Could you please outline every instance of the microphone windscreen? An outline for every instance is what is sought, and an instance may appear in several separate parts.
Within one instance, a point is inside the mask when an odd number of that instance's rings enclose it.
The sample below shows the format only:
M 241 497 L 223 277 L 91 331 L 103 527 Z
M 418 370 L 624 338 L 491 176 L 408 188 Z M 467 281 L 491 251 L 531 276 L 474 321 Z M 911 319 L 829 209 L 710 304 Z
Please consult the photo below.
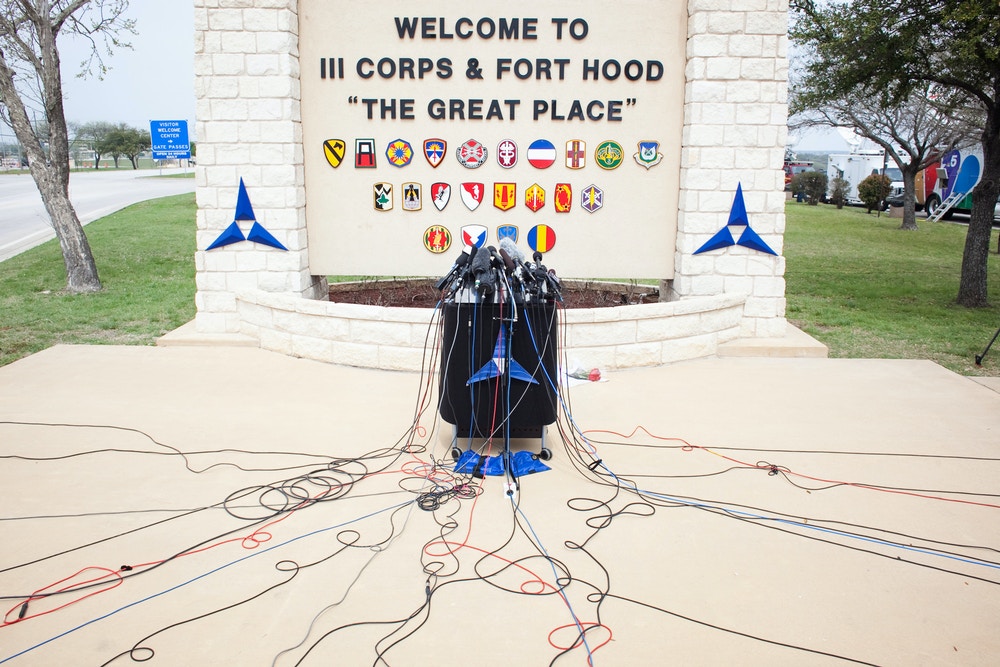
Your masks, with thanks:
M 472 258 L 470 267 L 474 275 L 478 278 L 489 271 L 490 267 L 490 261 L 491 257 L 489 252 L 477 252 Z
M 500 241 L 500 251 L 505 251 L 511 259 L 517 263 L 524 263 L 524 255 L 517 247 L 515 243 L 510 238 L 506 237 Z

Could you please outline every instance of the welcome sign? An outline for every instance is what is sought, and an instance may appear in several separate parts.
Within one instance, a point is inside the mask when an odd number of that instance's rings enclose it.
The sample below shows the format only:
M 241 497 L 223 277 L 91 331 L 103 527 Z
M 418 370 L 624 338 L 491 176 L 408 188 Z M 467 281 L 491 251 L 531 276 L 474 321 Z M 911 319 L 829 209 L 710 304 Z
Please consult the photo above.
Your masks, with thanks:
M 687 3 L 634 1 L 464 3 L 391 1 L 359 5 L 342 0 L 299 0 L 302 117 L 310 272 L 319 275 L 437 275 L 445 273 L 465 245 L 496 245 L 502 237 L 512 238 L 528 257 L 536 250 L 565 277 L 624 278 L 669 278 L 673 276 L 684 86 Z

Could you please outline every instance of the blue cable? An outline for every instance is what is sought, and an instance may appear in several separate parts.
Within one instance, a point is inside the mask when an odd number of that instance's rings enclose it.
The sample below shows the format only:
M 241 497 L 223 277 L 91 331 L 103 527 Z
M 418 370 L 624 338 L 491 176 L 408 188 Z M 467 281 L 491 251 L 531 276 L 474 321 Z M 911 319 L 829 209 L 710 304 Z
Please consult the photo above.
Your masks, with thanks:
M 363 516 L 358 517 L 333 526 L 318 529 L 308 533 L 291 538 L 283 542 L 249 554 L 238 559 L 222 565 L 202 574 L 164 590 L 127 604 L 96 618 L 92 619 L 0 660 L 0 664 L 3 664 L 86 627 L 130 608 L 174 591 L 236 564 L 309 537 L 343 527 L 378 515 L 387 512 L 394 511 L 416 501 L 413 500 L 384 508 Z

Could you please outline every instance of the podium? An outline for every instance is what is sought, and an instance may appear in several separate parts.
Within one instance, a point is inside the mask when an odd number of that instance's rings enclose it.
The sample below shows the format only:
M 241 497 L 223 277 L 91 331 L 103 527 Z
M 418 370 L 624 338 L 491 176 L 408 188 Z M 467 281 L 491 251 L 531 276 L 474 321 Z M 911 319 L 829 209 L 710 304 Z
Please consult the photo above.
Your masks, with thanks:
M 513 304 L 448 302 L 443 304 L 443 323 L 439 385 L 439 411 L 442 418 L 455 426 L 456 442 L 459 437 L 484 438 L 496 437 L 543 438 L 541 458 L 549 457 L 543 436 L 545 426 L 555 421 L 558 407 L 556 394 L 558 349 L 556 304 L 550 301 Z M 453 442 L 453 456 L 459 452 Z

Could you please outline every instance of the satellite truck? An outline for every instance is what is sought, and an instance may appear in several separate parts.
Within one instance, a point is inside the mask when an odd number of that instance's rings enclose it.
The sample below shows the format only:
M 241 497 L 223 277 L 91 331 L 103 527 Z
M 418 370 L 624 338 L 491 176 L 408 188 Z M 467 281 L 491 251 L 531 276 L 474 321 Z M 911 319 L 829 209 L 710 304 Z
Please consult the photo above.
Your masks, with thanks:
M 884 174 L 889 177 L 891 184 L 890 197 L 903 191 L 902 174 L 897 166 L 888 166 L 884 150 L 878 150 L 859 150 L 844 154 L 831 154 L 828 159 L 827 168 L 828 185 L 827 198 L 831 198 L 833 182 L 837 178 L 842 178 L 849 184 L 845 200 L 846 204 L 859 206 L 864 204 L 858 194 L 858 186 L 864 179 L 873 174 Z

